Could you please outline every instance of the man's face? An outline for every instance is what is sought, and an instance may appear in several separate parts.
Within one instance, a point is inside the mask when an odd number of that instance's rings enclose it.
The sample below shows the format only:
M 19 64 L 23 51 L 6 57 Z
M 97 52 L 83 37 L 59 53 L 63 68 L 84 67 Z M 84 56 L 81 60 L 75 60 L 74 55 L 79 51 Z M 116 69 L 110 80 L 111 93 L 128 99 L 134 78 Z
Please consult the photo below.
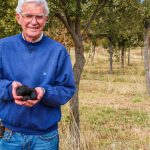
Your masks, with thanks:
M 39 38 L 43 29 L 48 18 L 49 17 L 45 16 L 45 10 L 43 6 L 43 5 L 35 3 L 31 2 L 33 3 L 27 3 L 23 4 L 22 9 L 22 10 L 21 14 L 16 14 L 16 18 L 18 23 L 20 24 L 23 31 L 23 34 L 26 40 L 30 42 L 34 41 Z

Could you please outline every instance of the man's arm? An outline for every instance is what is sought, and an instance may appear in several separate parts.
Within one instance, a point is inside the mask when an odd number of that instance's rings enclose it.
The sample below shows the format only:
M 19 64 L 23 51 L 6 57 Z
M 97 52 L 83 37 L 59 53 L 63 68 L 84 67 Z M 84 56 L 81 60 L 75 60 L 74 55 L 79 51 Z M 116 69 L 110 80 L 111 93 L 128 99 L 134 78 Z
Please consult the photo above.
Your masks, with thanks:
M 3 101 L 11 101 L 13 99 L 12 94 L 12 81 L 7 80 L 3 79 L 0 77 L 0 100 Z M 1 72 L 0 75 L 1 77 Z
M 12 86 L 12 81 L 11 81 L 4 79 L 3 72 L 2 57 L 2 48 L 0 44 L 0 100 L 3 101 L 8 101 L 12 100 L 12 87 L 11 84 Z
M 56 107 L 57 107 L 66 103 L 71 99 L 74 94 L 76 89 L 75 86 L 75 82 L 72 67 L 69 55 L 68 55 L 63 59 L 64 60 L 59 63 L 56 75 L 55 85 L 46 85 L 42 86 L 45 90 L 45 92 L 41 101 L 43 103 L 49 106 Z

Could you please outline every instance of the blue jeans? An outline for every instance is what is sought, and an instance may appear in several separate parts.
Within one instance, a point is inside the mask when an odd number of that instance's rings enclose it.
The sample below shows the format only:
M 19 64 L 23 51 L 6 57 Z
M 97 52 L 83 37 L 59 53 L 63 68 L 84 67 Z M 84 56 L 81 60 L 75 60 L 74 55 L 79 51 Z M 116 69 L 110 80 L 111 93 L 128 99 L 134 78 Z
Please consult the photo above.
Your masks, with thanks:
M 56 130 L 47 134 L 41 135 L 26 135 L 19 133 L 9 131 L 5 131 L 4 136 L 3 138 L 0 138 L 0 150 L 58 150 L 59 141 L 58 130 Z

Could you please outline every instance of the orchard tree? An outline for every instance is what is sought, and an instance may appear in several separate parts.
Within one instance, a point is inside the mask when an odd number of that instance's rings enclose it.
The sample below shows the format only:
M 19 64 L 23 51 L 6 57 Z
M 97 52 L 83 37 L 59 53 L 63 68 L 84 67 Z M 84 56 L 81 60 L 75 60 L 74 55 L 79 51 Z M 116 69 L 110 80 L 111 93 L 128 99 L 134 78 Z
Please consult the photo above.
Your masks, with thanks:
M 81 75 L 82 74 L 85 63 L 84 50 L 83 43 L 84 37 L 88 30 L 92 21 L 94 20 L 97 14 L 102 8 L 108 0 L 49 0 L 50 12 L 51 10 L 50 14 L 52 14 L 56 16 L 64 25 L 67 29 L 71 36 L 73 40 L 75 48 L 75 63 L 73 67 L 76 82 L 76 86 L 77 90 L 75 94 L 70 103 L 70 107 L 71 121 L 70 129 L 73 136 L 74 136 L 78 145 L 79 141 L 79 129 L 78 131 L 79 125 L 79 105 L 78 98 L 79 86 Z
M 125 53 L 126 49 L 135 46 L 139 41 L 139 35 L 143 35 L 143 21 L 142 23 L 143 17 L 143 10 L 140 2 L 136 0 L 110 0 L 106 5 L 99 13 L 99 18 L 96 19 L 96 24 L 93 29 L 92 27 L 93 32 L 95 30 L 104 35 L 105 32 L 106 37 L 104 37 L 108 39 L 108 51 L 110 55 L 110 73 L 114 72 L 113 71 L 113 66 L 112 68 L 113 62 L 113 55 L 116 50 L 119 50 L 121 55 L 121 67 L 124 68 L 125 57 Z M 99 31 L 98 29 L 94 28 L 99 28 Z
M 135 44 L 133 40 L 136 38 L 139 33 L 143 33 L 143 29 L 142 18 L 143 11 L 140 3 L 136 0 L 129 0 L 125 1 L 125 0 L 118 3 L 121 4 L 120 11 L 121 15 L 119 20 L 121 21 L 119 22 L 123 24 L 121 25 L 120 23 L 118 30 L 119 28 L 117 36 L 118 40 L 118 44 L 121 50 L 121 63 L 122 61 L 121 65 L 123 69 L 124 67 L 124 58 L 125 52 L 127 47 L 131 47 Z M 131 40 L 132 42 L 132 43 L 130 42 Z

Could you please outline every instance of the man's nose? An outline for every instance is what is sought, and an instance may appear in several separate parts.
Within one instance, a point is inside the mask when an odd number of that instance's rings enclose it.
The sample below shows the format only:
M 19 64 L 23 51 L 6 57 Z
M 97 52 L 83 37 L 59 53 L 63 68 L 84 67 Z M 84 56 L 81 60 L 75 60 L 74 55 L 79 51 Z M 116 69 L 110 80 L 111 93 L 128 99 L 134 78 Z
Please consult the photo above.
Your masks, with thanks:
M 31 22 L 31 23 L 36 24 L 38 23 L 36 16 L 33 16 Z

